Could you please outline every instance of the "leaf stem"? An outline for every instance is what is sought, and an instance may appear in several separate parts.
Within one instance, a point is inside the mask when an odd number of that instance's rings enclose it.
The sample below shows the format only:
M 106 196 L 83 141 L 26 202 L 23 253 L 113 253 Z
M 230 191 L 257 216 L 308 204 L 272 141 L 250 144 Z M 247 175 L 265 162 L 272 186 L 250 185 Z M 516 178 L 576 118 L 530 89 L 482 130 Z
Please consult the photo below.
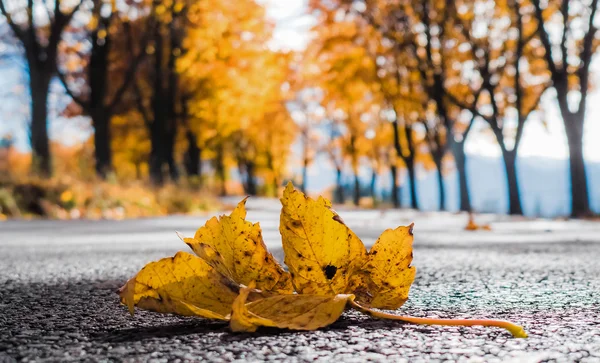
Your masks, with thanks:
M 376 311 L 363 306 L 351 300 L 350 303 L 353 307 L 362 312 L 373 317 L 383 319 L 403 321 L 409 323 L 423 325 L 435 325 L 458 326 L 485 326 L 502 328 L 507 330 L 516 338 L 527 338 L 528 336 L 522 327 L 508 321 L 498 320 L 476 319 L 443 319 L 423 318 L 407 316 L 403 316 Z

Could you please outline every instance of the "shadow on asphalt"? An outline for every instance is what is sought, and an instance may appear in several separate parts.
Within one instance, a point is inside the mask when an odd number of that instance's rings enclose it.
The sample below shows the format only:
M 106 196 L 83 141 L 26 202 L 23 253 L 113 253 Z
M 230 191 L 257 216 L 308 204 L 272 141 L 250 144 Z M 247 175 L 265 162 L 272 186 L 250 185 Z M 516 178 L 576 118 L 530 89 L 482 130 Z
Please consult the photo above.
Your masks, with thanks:
M 143 341 L 158 338 L 177 338 L 197 334 L 204 334 L 208 332 L 223 333 L 219 338 L 223 343 L 227 343 L 262 337 L 280 337 L 303 333 L 302 332 L 266 327 L 262 327 L 252 333 L 232 333 L 228 327 L 228 323 L 219 321 L 213 321 L 199 318 L 187 317 L 188 322 L 169 323 L 165 324 L 158 321 L 156 325 L 112 330 L 90 335 L 91 340 L 106 343 L 123 343 Z M 374 330 L 400 326 L 406 323 L 395 321 L 375 320 L 354 312 L 350 316 L 346 313 L 332 325 L 318 331 L 342 331 L 351 326 L 360 326 L 366 330 Z M 162 316 L 166 318 L 175 316 L 167 314 Z M 152 324 L 152 317 L 150 316 L 147 322 Z M 426 333 L 427 328 L 421 330 Z
M 227 328 L 227 323 L 223 322 L 212 322 L 212 321 L 189 318 L 192 321 L 173 324 L 159 324 L 151 326 L 139 327 L 109 331 L 90 336 L 94 340 L 109 343 L 115 343 L 139 341 L 156 338 L 172 338 L 202 333 L 209 331 L 225 331 Z

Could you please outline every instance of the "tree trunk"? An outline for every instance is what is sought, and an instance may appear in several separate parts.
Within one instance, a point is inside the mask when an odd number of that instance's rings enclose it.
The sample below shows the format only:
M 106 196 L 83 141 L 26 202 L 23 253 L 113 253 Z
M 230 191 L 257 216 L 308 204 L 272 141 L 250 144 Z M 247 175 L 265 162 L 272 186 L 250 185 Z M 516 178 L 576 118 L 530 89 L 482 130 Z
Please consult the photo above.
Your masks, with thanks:
M 583 150 L 583 119 L 577 114 L 570 114 L 565 120 L 565 127 L 569 148 L 569 159 L 571 190 L 571 216 L 578 217 L 588 216 L 591 212 L 589 202 L 588 187 Z
M 162 186 L 164 183 L 164 179 L 162 167 L 163 165 L 162 146 L 160 142 L 155 141 L 156 136 L 153 134 L 152 141 L 152 146 L 150 156 L 149 167 L 149 171 L 150 177 L 152 184 L 158 186 Z
M 359 206 L 360 198 L 360 186 L 359 175 L 357 170 L 354 170 L 354 185 L 353 198 L 353 202 L 355 206 Z
M 165 157 L 169 170 L 170 177 L 173 182 L 179 181 L 179 171 L 174 156 L 174 152 L 177 134 L 178 120 L 176 107 L 178 92 L 178 74 L 175 70 L 177 58 L 175 49 L 179 49 L 179 38 L 176 27 L 176 24 L 178 20 L 174 13 L 174 17 L 169 24 L 169 33 L 170 37 L 169 46 L 169 53 L 167 65 L 168 79 L 165 99 L 167 116 L 165 128 L 166 127 L 168 138 Z
M 345 203 L 345 201 L 344 188 L 342 179 L 343 175 L 342 174 L 342 170 L 340 167 L 336 167 L 336 194 L 335 192 L 337 204 L 338 203 Z
M 392 182 L 391 197 L 394 208 L 400 208 L 401 205 L 400 200 L 400 196 L 398 182 L 398 170 L 397 166 L 393 165 L 391 167 L 390 165 L 391 176 Z
M 267 167 L 271 172 L 272 174 L 271 182 L 271 186 L 266 188 L 267 195 L 273 197 L 277 197 L 279 187 L 281 184 L 279 179 L 279 175 L 275 168 L 274 161 L 273 153 L 269 151 L 266 151 Z M 268 185 L 268 181 L 264 182 Z
M 464 140 L 460 142 L 453 142 L 452 149 L 453 154 L 458 175 L 459 179 L 459 189 L 460 207 L 460 211 L 471 212 L 472 209 L 470 199 L 470 194 L 468 184 L 468 179 L 466 169 L 466 155 L 464 147 Z
M 137 162 L 135 164 L 136 175 L 136 179 L 139 180 L 141 180 L 142 176 L 141 167 L 141 163 Z
M 418 201 L 416 183 L 416 174 L 414 162 L 414 159 L 411 157 L 406 159 L 406 165 L 408 173 L 410 188 L 411 204 L 411 208 L 415 209 L 419 209 L 419 205 Z
M 253 162 L 251 161 L 245 161 L 245 166 L 247 178 L 246 182 L 247 186 L 247 194 L 253 196 L 257 195 L 257 188 L 255 174 L 255 166 Z
M 377 173 L 375 170 L 373 170 L 370 184 L 370 192 L 373 202 L 373 206 L 375 206 L 377 201 L 375 189 L 376 189 L 376 185 Z
M 30 69 L 31 114 L 31 128 L 30 133 L 33 159 L 32 164 L 33 172 L 44 177 L 49 177 L 52 173 L 47 120 L 47 104 L 50 80 L 51 76 L 46 72 L 33 69 Z
M 111 136 L 110 131 L 110 117 L 104 108 L 99 108 L 92 110 L 91 117 L 94 130 L 94 143 L 95 167 L 96 173 L 100 178 L 105 179 L 112 168 Z
M 508 186 L 509 202 L 509 214 L 514 215 L 522 215 L 523 213 L 521 204 L 516 165 L 517 155 L 516 150 L 511 150 L 511 151 L 502 149 L 502 153 L 506 172 Z
M 303 193 L 306 193 L 307 181 L 307 175 L 308 163 L 308 159 L 305 157 L 303 161 L 302 174 L 302 181 L 301 186 L 300 188 Z
M 164 184 L 163 165 L 166 161 L 166 150 L 165 140 L 167 117 L 167 108 L 165 107 L 163 87 L 163 61 L 164 45 L 160 24 L 156 24 L 154 30 L 155 52 L 153 82 L 153 90 L 152 105 L 153 121 L 151 125 L 151 143 L 150 166 L 150 176 L 153 184 L 160 186 Z
M 197 140 L 196 135 L 192 132 L 188 130 L 186 133 L 186 137 L 188 142 L 188 148 L 185 155 L 185 160 L 184 164 L 186 171 L 187 176 L 200 176 L 201 172 L 201 165 L 200 161 L 201 155 L 201 151 L 197 144 Z
M 167 139 L 165 142 L 165 161 L 168 167 L 170 177 L 172 182 L 177 182 L 179 179 L 179 172 L 177 164 L 175 161 L 174 154 L 175 145 L 176 139 L 175 141 L 176 135 L 172 132 L 175 130 L 170 130 L 167 134 Z
M 222 148 L 218 148 L 216 151 L 215 167 L 217 176 L 221 183 L 220 186 L 221 189 L 220 194 L 222 196 L 226 196 L 227 194 L 226 183 L 226 175 L 224 161 L 224 157 Z
M 102 179 L 106 178 L 108 174 L 112 169 L 112 160 L 110 120 L 112 111 L 111 107 L 105 104 L 108 86 L 109 51 L 111 44 L 111 35 L 107 34 L 103 39 L 99 39 L 98 32 L 93 32 L 91 38 L 92 46 L 89 66 L 88 71 L 88 79 L 90 87 L 90 93 L 89 112 L 94 130 L 95 164 L 96 175 Z M 109 29 L 111 18 L 101 18 L 104 28 Z
M 445 189 L 443 173 L 443 155 L 436 155 L 433 156 L 435 167 L 436 165 L 436 171 L 438 183 L 439 197 L 439 208 L 442 212 L 446 210 L 445 199 Z

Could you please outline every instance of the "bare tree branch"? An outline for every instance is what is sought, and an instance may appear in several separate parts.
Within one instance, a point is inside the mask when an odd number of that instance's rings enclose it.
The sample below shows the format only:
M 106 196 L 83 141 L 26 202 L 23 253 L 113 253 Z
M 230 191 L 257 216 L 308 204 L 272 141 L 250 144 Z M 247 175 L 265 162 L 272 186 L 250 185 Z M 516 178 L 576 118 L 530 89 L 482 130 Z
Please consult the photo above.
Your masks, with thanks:
M 578 112 L 584 112 L 581 110 L 585 110 L 585 103 L 587 99 L 589 84 L 589 70 L 593 54 L 593 44 L 597 30 L 593 23 L 596 13 L 598 5 L 598 0 L 593 0 L 591 6 L 591 11 L 588 23 L 588 30 L 584 38 L 582 50 L 580 56 L 581 65 L 578 70 L 578 74 L 580 83 L 580 89 L 581 95 Z
M 63 86 L 66 92 L 72 99 L 74 101 L 79 105 L 87 112 L 90 106 L 89 102 L 84 101 L 81 97 L 74 94 L 68 85 L 65 76 L 61 71 L 57 69 L 57 75 Z
M 16 24 L 15 24 L 10 13 L 8 13 L 6 9 L 4 4 L 4 0 L 0 0 L 0 11 L 6 19 L 7 23 L 15 35 L 21 42 L 25 42 L 25 36 L 23 30 L 19 28 L 20 27 Z
M 134 80 L 137 72 L 138 67 L 144 58 L 146 54 L 145 53 L 146 47 L 149 41 L 151 32 L 146 32 L 143 39 L 140 47 L 140 51 L 137 56 L 135 56 L 126 72 L 123 82 L 116 92 L 114 97 L 107 107 L 111 111 L 120 101 L 125 92 Z M 129 23 L 125 22 L 124 25 L 126 34 L 127 32 L 128 47 L 133 50 L 133 37 Z
M 545 28 L 544 20 L 543 15 L 543 11 L 540 5 L 540 0 L 531 0 L 535 8 L 535 11 L 538 24 L 538 30 L 540 38 L 545 50 L 545 59 L 553 79 L 554 80 L 558 79 L 559 72 L 563 69 L 559 69 L 554 62 L 552 54 L 552 46 L 550 40 L 549 35 Z

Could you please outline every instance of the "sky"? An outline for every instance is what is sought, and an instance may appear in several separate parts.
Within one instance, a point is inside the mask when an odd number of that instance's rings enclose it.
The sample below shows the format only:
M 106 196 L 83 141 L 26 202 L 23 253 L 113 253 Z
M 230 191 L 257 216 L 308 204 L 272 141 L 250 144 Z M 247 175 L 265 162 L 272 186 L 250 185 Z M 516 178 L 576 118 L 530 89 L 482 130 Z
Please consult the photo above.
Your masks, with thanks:
M 567 143 L 559 111 L 551 89 L 544 97 L 543 105 L 544 113 L 535 113 L 527 123 L 519 153 L 521 157 L 539 156 L 557 159 L 564 159 L 568 157 Z M 315 20 L 306 14 L 307 0 L 258 0 L 266 6 L 268 15 L 276 24 L 275 34 L 271 46 L 278 49 L 301 51 L 310 40 L 309 31 Z M 27 115 L 27 91 L 22 85 L 24 79 L 22 66 L 15 64 L 0 68 L 6 86 L 0 92 L 0 98 L 5 103 L 0 105 L 0 135 L 9 132 L 15 135 L 18 148 L 27 149 L 28 139 L 24 126 Z M 591 161 L 600 161 L 600 143 L 596 141 L 600 131 L 600 92 L 596 88 L 589 96 L 584 145 L 586 160 Z M 79 142 L 83 135 L 82 130 L 87 130 L 84 120 L 69 120 L 69 127 L 65 127 L 64 121 L 52 116 L 50 131 L 51 137 L 67 143 Z M 500 150 L 490 134 L 486 133 L 467 139 L 467 153 L 495 157 L 500 156 Z M 593 84 L 600 84 L 600 62 L 597 58 L 592 67 L 596 74 Z M 60 84 L 56 81 L 52 88 L 60 93 Z M 476 124 L 476 129 L 482 130 L 486 128 L 485 123 Z M 546 125 L 542 125 L 541 119 L 546 119 Z M 51 98 L 50 102 L 57 102 Z

